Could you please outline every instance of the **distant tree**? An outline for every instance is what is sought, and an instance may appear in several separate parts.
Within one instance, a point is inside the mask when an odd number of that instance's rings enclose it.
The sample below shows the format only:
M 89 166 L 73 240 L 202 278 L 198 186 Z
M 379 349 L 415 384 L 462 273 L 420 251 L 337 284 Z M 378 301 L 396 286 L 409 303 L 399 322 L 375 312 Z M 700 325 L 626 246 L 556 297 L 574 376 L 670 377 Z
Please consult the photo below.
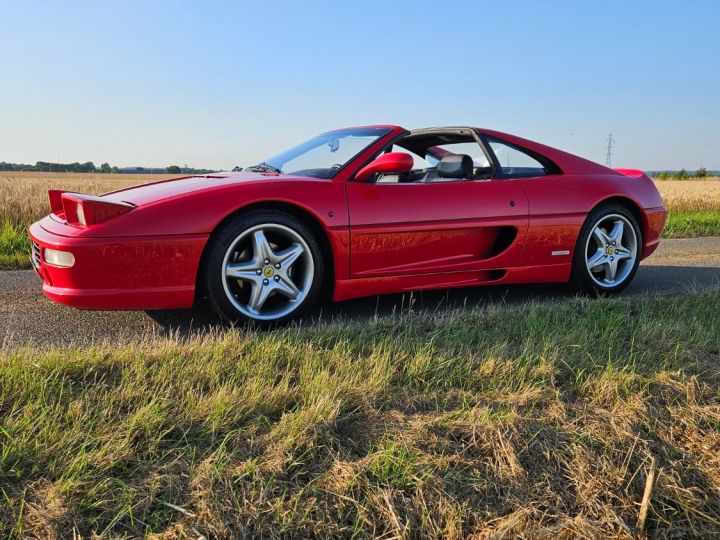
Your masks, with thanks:
M 120 172 L 118 167 L 117 166 L 113 166 L 110 172 L 114 174 L 118 174 Z
M 175 165 L 171 165 L 166 168 L 167 173 L 170 174 L 179 174 L 181 173 L 181 169 L 179 166 Z
M 682 168 L 677 174 L 677 179 L 682 180 L 688 179 L 689 177 L 689 175 L 686 169 Z
M 695 173 L 695 177 L 700 178 L 705 178 L 709 176 L 707 169 L 703 167 L 700 167 Z
M 100 171 L 102 173 L 106 173 L 106 174 L 111 172 L 111 168 L 109 164 L 106 162 L 101 164 Z

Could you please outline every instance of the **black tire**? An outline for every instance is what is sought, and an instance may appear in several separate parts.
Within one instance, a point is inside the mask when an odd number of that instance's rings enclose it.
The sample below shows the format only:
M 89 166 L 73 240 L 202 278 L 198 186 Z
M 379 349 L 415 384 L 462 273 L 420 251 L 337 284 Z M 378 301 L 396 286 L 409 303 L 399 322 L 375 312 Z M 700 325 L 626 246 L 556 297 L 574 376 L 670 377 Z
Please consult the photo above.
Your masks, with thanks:
M 292 320 L 298 319 L 315 305 L 323 288 L 324 264 L 320 243 L 311 230 L 306 224 L 294 216 L 278 210 L 266 210 L 258 209 L 239 214 L 232 218 L 213 233 L 206 247 L 199 270 L 198 287 L 198 300 L 201 305 L 225 322 L 236 323 L 249 323 L 262 327 L 271 327 L 284 324 Z M 309 249 L 309 255 L 312 259 L 313 273 L 308 290 L 303 299 L 288 314 L 269 319 L 256 318 L 240 311 L 227 295 L 232 293 L 223 282 L 225 275 L 224 261 L 227 253 L 241 235 L 254 227 L 267 224 L 276 225 L 288 228 L 301 237 Z
M 589 214 L 579 233 L 573 256 L 571 280 L 570 284 L 577 291 L 591 296 L 600 297 L 607 296 L 621 291 L 627 287 L 634 277 L 639 265 L 642 248 L 642 232 L 634 215 L 625 206 L 615 203 L 608 203 L 598 207 Z M 588 257 L 588 250 L 592 249 L 591 236 L 596 226 L 606 218 L 612 220 L 611 216 L 621 216 L 631 225 L 635 235 L 635 256 L 631 267 L 627 267 L 626 274 L 617 284 L 607 285 L 598 282 L 588 267 L 587 261 Z

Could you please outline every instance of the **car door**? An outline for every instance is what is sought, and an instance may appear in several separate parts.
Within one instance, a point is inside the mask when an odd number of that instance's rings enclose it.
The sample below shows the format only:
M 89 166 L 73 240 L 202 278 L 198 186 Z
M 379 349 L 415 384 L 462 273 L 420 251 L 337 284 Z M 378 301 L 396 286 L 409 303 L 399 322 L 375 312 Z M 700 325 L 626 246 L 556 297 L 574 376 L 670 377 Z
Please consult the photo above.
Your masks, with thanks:
M 439 179 L 431 181 L 403 182 L 390 182 L 348 181 L 347 186 L 350 226 L 351 278 L 360 278 L 497 269 L 519 265 L 528 225 L 528 204 L 524 192 L 514 179 Z
M 577 180 L 573 175 L 560 174 L 555 165 L 543 160 L 542 156 L 534 155 L 525 149 L 493 137 L 486 137 L 485 140 L 499 165 L 497 172 L 499 178 L 514 179 L 526 195 L 530 205 L 531 213 L 528 225 L 527 239 L 520 265 L 538 267 L 546 265 L 567 265 L 571 263 L 576 240 L 586 214 L 577 210 L 583 206 L 578 199 L 581 195 Z

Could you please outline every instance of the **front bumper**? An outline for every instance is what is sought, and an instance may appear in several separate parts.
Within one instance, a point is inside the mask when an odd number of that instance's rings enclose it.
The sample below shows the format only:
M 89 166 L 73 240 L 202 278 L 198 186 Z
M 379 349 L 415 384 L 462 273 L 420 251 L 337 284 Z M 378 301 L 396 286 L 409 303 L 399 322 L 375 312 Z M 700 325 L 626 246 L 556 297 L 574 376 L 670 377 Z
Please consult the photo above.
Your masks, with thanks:
M 207 241 L 207 235 L 195 235 L 95 238 L 65 236 L 48 231 L 42 224 L 53 225 L 49 217 L 31 225 L 29 232 L 32 248 L 31 257 L 33 266 L 43 282 L 43 293 L 52 301 L 77 308 L 110 310 L 151 309 L 179 309 L 193 307 L 197 270 L 202 252 Z M 54 266 L 45 262 L 43 254 L 45 247 L 72 252 L 76 263 L 70 268 Z

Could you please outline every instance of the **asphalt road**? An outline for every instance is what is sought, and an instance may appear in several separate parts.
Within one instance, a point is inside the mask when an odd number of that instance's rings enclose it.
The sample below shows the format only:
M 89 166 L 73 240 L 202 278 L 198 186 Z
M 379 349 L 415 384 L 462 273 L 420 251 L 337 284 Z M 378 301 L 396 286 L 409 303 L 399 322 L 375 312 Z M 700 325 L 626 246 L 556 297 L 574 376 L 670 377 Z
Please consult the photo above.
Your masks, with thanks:
M 106 340 L 119 341 L 136 341 L 147 335 L 187 334 L 208 327 L 209 323 L 191 312 L 156 313 L 134 312 L 82 311 L 55 305 L 42 296 L 40 280 L 32 271 L 0 271 L 0 338 L 3 346 L 32 342 L 47 344 L 87 344 Z M 694 290 L 720 287 L 720 237 L 708 238 L 665 240 L 654 255 L 642 262 L 634 281 L 621 296 L 627 297 L 649 295 L 672 295 Z M 443 309 L 531 301 L 558 301 L 571 295 L 563 286 L 529 285 L 510 287 L 482 287 L 418 293 L 413 294 L 413 309 L 432 311 Z M 326 320 L 338 317 L 364 318 L 391 313 L 408 306 L 409 295 L 389 295 L 337 303 L 329 303 L 319 308 L 314 317 Z

